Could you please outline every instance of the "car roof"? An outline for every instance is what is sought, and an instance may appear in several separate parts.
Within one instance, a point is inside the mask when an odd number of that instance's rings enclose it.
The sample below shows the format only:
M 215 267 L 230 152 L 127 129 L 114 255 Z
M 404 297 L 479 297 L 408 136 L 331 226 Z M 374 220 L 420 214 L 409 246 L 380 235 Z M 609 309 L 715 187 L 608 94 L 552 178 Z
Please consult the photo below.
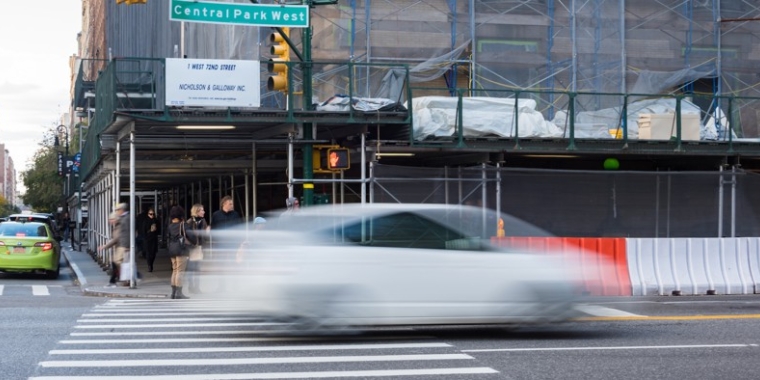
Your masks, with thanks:
M 359 216 L 378 215 L 403 211 L 440 210 L 481 210 L 473 206 L 446 204 L 409 204 L 387 203 L 347 203 L 340 205 L 315 205 L 307 207 L 303 207 L 298 210 L 298 213 L 304 215 L 327 215 L 344 216 L 348 217 L 353 216 Z
M 43 222 L 35 221 L 24 222 L 20 221 L 7 221 L 2 224 L 13 225 L 38 225 L 47 226 L 47 224 Z
M 42 215 L 26 214 L 13 214 L 8 217 L 8 221 L 18 221 L 18 220 L 30 222 L 30 221 L 34 221 L 46 223 L 51 223 L 54 221 L 50 218 Z
M 269 214 L 274 223 L 267 223 L 267 229 L 282 229 L 289 230 L 303 228 L 310 230 L 317 228 L 326 228 L 337 223 L 345 223 L 351 220 L 359 220 L 366 217 L 379 217 L 392 214 L 409 212 L 436 218 L 442 215 L 461 215 L 482 220 L 479 216 L 484 215 L 494 220 L 488 220 L 496 224 L 497 218 L 503 220 L 506 229 L 516 236 L 552 236 L 548 232 L 526 221 L 505 213 L 498 213 L 494 210 L 486 208 L 466 205 L 452 204 L 409 204 L 387 203 L 352 203 L 340 205 L 318 205 L 301 208 L 292 215 L 296 219 L 288 220 L 288 213 L 275 213 Z M 452 226 L 441 219 L 437 221 L 445 224 Z M 313 224 L 317 222 L 319 226 Z
M 45 215 L 37 214 L 12 214 L 7 217 L 9 218 L 26 218 L 45 219 L 49 219 L 49 217 Z

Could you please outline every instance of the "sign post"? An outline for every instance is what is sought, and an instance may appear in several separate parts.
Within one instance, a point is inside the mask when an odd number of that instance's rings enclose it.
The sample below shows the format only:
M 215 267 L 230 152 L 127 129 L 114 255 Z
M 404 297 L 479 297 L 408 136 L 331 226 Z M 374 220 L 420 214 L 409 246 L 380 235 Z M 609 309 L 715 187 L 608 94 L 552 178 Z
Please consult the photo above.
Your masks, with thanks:
M 311 28 L 309 13 L 312 6 L 337 4 L 339 0 L 303 0 L 304 5 L 274 5 L 178 0 L 170 0 L 170 20 L 179 21 L 272 27 L 276 28 L 281 35 L 285 34 L 283 28 L 302 28 L 303 57 L 298 52 L 286 36 L 284 39 L 293 51 L 302 61 L 304 110 L 309 111 L 313 110 L 312 93 Z M 311 144 L 305 143 L 302 148 L 303 156 L 303 191 L 304 205 L 309 207 L 313 202 L 313 149 Z M 312 140 L 312 123 L 306 121 L 303 125 L 303 140 Z

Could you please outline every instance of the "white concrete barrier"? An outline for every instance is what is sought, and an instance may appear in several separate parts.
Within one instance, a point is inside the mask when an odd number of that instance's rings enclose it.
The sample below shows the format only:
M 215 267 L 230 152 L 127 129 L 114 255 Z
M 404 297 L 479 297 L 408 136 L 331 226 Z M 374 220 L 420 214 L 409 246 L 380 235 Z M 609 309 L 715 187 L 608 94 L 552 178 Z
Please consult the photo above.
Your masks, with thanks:
M 646 238 L 639 239 L 629 238 L 626 242 L 628 265 L 633 295 L 668 295 L 679 294 L 683 295 L 710 294 L 754 294 L 760 292 L 760 238 Z

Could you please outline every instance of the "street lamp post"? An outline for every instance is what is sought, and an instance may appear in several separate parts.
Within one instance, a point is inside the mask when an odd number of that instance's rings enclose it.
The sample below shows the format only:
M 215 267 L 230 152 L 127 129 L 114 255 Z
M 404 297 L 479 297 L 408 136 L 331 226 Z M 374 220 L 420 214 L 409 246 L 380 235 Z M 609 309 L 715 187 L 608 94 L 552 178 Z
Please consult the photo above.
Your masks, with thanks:
M 57 133 L 55 137 L 54 144 L 56 147 L 60 146 L 60 141 L 59 136 L 62 135 L 64 139 L 65 143 L 64 168 L 63 168 L 65 175 L 65 181 L 63 185 L 63 204 L 64 212 L 67 212 L 66 201 L 68 197 L 69 173 L 69 167 L 68 163 L 69 157 L 69 135 L 68 128 L 64 125 L 59 125 L 56 129 Z
M 78 209 L 76 217 L 76 226 L 75 230 L 76 234 L 76 239 L 78 246 L 78 250 L 81 252 L 83 236 L 82 230 L 84 214 L 84 208 L 82 202 L 82 195 L 84 188 L 82 180 L 77 181 L 78 191 L 77 189 L 78 200 L 77 205 Z M 77 125 L 79 130 L 79 155 L 81 155 L 83 151 L 83 145 L 84 141 L 83 130 L 90 127 L 82 125 L 82 119 L 78 111 L 78 116 L 80 116 L 80 120 Z M 72 237 L 72 248 L 75 240 Z M 88 116 L 88 124 L 90 119 Z M 82 115 L 82 116 L 86 116 L 86 114 Z

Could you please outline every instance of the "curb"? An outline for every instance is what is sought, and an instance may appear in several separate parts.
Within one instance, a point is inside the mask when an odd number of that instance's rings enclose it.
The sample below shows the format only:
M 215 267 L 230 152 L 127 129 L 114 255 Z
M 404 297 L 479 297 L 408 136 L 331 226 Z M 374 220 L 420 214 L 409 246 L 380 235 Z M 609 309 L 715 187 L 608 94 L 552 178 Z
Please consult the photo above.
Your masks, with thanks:
M 168 295 L 164 294 L 147 294 L 125 293 L 117 293 L 84 289 L 82 289 L 84 295 L 91 296 L 101 297 L 116 298 L 168 298 Z
M 150 294 L 128 293 L 119 293 L 87 289 L 88 284 L 87 280 L 83 273 L 79 268 L 76 263 L 70 260 L 68 251 L 61 248 L 61 251 L 67 264 L 72 270 L 76 279 L 79 283 L 82 294 L 88 296 L 118 298 L 168 298 L 168 294 Z
M 86 289 L 87 281 L 85 277 L 77 265 L 69 259 L 69 256 L 66 250 L 60 249 L 65 259 L 67 264 L 72 270 L 76 279 L 80 285 L 80 289 L 84 292 Z

